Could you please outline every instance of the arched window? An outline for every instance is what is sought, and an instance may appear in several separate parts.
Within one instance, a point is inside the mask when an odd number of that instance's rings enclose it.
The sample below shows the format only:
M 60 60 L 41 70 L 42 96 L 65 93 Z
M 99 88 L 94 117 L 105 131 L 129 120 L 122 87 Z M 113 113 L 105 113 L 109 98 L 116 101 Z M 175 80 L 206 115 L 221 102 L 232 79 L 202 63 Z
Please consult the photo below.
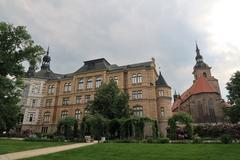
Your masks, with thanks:
M 213 104 L 213 100 L 211 99 L 208 100 L 208 104 L 209 114 L 210 122 L 216 122 L 216 118 Z
M 135 84 L 137 83 L 137 76 L 138 75 L 134 74 L 132 76 L 132 83 Z
M 70 83 L 65 83 L 64 86 L 64 92 L 70 92 L 71 90 L 71 83 L 69 82 Z
M 137 76 L 137 83 L 142 83 L 142 77 L 141 73 L 138 73 Z
M 161 111 L 160 112 L 162 117 L 164 117 L 165 114 L 164 107 L 161 107 Z
M 203 119 L 204 115 L 203 114 L 203 109 L 202 104 L 199 100 L 197 104 L 198 116 L 198 121 L 199 123 L 203 123 Z
M 90 113 L 88 109 L 84 109 L 84 116 L 90 115 L 88 114 Z
M 207 77 L 207 73 L 205 72 L 203 72 L 203 76 L 206 77 Z
M 101 86 L 102 82 L 102 78 L 98 77 L 96 79 L 96 88 L 99 88 Z
M 75 109 L 75 117 L 78 121 L 81 117 L 81 112 L 78 108 L 76 111 Z
M 63 119 L 67 117 L 68 115 L 68 111 L 62 111 L 61 114 L 61 118 Z
M 134 106 L 133 109 L 133 115 L 135 116 L 142 117 L 143 115 L 143 107 L 141 106 Z
M 45 122 L 49 122 L 50 120 L 50 112 L 45 112 L 44 115 L 43 121 Z

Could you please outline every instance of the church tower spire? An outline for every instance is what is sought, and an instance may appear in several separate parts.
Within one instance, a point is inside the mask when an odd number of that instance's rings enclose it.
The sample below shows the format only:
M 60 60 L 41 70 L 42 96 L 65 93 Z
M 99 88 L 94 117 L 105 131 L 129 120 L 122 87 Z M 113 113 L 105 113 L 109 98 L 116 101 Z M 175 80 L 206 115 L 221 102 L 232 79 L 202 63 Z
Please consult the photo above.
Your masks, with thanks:
M 49 45 L 46 53 L 46 55 L 44 55 L 42 63 L 41 70 L 50 70 L 50 65 L 51 57 L 49 55 Z

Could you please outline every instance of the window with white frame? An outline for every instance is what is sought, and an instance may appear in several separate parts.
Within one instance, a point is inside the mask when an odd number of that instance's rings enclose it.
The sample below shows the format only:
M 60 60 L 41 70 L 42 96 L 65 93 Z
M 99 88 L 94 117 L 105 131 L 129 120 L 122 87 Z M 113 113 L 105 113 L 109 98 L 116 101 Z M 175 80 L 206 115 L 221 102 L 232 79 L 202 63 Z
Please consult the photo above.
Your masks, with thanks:
M 55 86 L 53 85 L 49 85 L 48 88 L 48 93 L 50 94 L 55 92 Z
M 50 120 L 50 112 L 45 112 L 44 115 L 44 122 L 49 122 Z
M 78 108 L 76 111 L 75 109 L 75 117 L 78 121 L 81 117 L 81 112 Z
M 133 115 L 135 116 L 142 117 L 143 115 L 143 107 L 141 106 L 137 106 L 133 107 Z
M 86 103 L 91 100 L 91 95 L 85 95 L 85 103 Z
M 42 133 L 47 133 L 48 129 L 48 127 L 42 127 Z
M 165 113 L 164 111 L 164 107 L 161 107 L 161 108 L 160 112 L 162 117 L 164 117 Z
M 82 103 L 82 96 L 76 96 L 76 104 L 78 104 Z
M 141 73 L 138 73 L 137 76 L 137 83 L 142 83 L 142 77 Z
M 37 99 L 32 99 L 32 107 L 36 107 L 37 105 Z
M 102 78 L 98 77 L 96 79 L 96 88 L 99 88 L 101 86 L 102 82 Z
M 32 93 L 35 94 L 39 94 L 40 93 L 40 89 L 41 85 L 39 84 L 34 84 L 32 87 Z
M 142 99 L 142 90 L 137 90 L 139 91 L 132 91 L 132 99 Z
M 68 111 L 62 111 L 61 114 L 61 118 L 63 119 L 67 117 L 68 115 Z
M 46 107 L 48 107 L 52 106 L 52 99 L 47 99 L 46 102 Z
M 67 82 L 69 83 L 65 83 L 64 86 L 64 92 L 70 92 L 71 90 L 71 82 Z
M 114 76 L 114 80 L 116 83 L 117 85 L 118 83 L 118 76 Z
M 93 80 L 92 79 L 88 79 L 87 82 L 87 89 L 92 89 L 93 87 Z
M 84 89 L 84 80 L 82 79 L 81 78 L 78 82 L 78 89 L 80 90 Z
M 64 99 L 63 97 L 63 105 L 69 105 L 69 97 L 65 97 Z
M 132 77 L 132 82 L 133 84 L 142 83 L 142 77 L 141 73 L 136 73 L 138 74 L 133 74 Z
M 164 96 L 164 91 L 163 90 L 159 90 L 159 96 Z
M 32 122 L 35 121 L 35 113 L 31 112 L 29 112 L 27 116 L 28 122 Z
M 89 111 L 88 109 L 84 109 L 84 116 L 88 116 L 90 112 Z

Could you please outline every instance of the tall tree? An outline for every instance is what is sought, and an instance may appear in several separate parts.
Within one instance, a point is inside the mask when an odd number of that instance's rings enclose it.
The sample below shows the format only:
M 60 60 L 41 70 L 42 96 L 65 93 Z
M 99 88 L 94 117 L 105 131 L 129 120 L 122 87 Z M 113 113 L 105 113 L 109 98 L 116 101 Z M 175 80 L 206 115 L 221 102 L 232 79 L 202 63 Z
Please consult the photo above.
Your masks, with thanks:
M 111 119 L 117 118 L 128 117 L 129 115 L 129 109 L 128 102 L 129 98 L 128 94 L 120 90 L 114 80 L 112 80 L 107 84 L 102 84 L 96 93 L 95 100 L 90 103 L 89 104 L 88 108 L 91 114 L 97 114 L 95 113 L 101 114 L 104 118 Z
M 227 108 L 226 114 L 229 118 L 232 123 L 236 123 L 240 121 L 240 71 L 237 71 L 230 79 L 230 81 L 225 85 L 227 85 L 226 88 L 227 89 L 229 94 L 227 96 L 229 100 L 229 101 L 232 105 L 232 107 L 228 109 Z
M 21 62 L 28 61 L 31 66 L 36 69 L 36 65 L 40 60 L 41 56 L 44 52 L 41 46 L 35 44 L 30 35 L 24 26 L 14 26 L 10 24 L 4 22 L 0 22 L 0 133 L 3 131 L 8 131 L 15 126 L 18 117 L 19 109 L 19 104 L 21 92 L 22 84 L 22 79 L 24 75 L 24 66 Z

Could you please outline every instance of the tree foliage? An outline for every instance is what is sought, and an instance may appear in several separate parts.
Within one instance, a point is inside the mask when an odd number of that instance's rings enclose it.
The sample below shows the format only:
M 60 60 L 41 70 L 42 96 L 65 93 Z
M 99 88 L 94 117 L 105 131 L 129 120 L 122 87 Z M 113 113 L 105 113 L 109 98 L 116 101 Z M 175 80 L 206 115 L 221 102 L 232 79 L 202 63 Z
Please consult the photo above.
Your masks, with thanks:
M 90 102 L 88 106 L 88 110 L 89 110 L 92 115 L 93 113 L 93 115 L 97 113 L 102 115 L 105 118 L 112 119 L 117 118 L 128 117 L 129 115 L 129 108 L 128 103 L 129 97 L 127 93 L 120 91 L 120 90 L 117 85 L 112 79 L 108 84 L 102 84 L 98 90 L 97 90 L 94 101 Z
M 228 94 L 227 97 L 231 104 L 234 104 L 236 100 L 239 100 L 240 98 L 240 71 L 237 71 L 230 79 L 230 80 L 226 85 L 226 89 L 228 90 Z
M 35 68 L 37 63 L 40 59 L 40 55 L 44 54 L 42 47 L 36 45 L 29 34 L 24 26 L 18 26 L 16 27 L 10 24 L 4 22 L 0 22 L 0 132 L 4 131 L 4 130 L 8 131 L 15 126 L 18 117 L 17 116 L 19 112 L 19 98 L 21 94 L 21 88 L 23 87 L 22 83 L 22 79 L 24 75 L 24 68 L 21 62 L 28 61 L 31 66 Z
M 78 133 L 78 124 L 76 119 L 72 117 L 67 117 L 63 119 L 58 122 L 57 129 L 57 133 L 60 135 L 64 135 L 66 138 L 77 137 Z
M 230 79 L 230 81 L 225 85 L 227 85 L 226 88 L 228 90 L 228 94 L 227 96 L 229 101 L 232 105 L 232 107 L 226 110 L 226 114 L 229 118 L 229 120 L 233 123 L 238 123 L 240 120 L 240 71 L 237 71 Z
M 184 112 L 180 112 L 171 117 L 168 121 L 168 125 L 170 126 L 168 135 L 170 139 L 177 139 L 177 133 L 176 135 L 177 127 L 177 122 L 185 124 L 186 125 L 185 129 L 186 127 L 187 137 L 190 138 L 191 138 L 193 133 L 192 122 L 193 122 L 192 117 L 188 114 Z

